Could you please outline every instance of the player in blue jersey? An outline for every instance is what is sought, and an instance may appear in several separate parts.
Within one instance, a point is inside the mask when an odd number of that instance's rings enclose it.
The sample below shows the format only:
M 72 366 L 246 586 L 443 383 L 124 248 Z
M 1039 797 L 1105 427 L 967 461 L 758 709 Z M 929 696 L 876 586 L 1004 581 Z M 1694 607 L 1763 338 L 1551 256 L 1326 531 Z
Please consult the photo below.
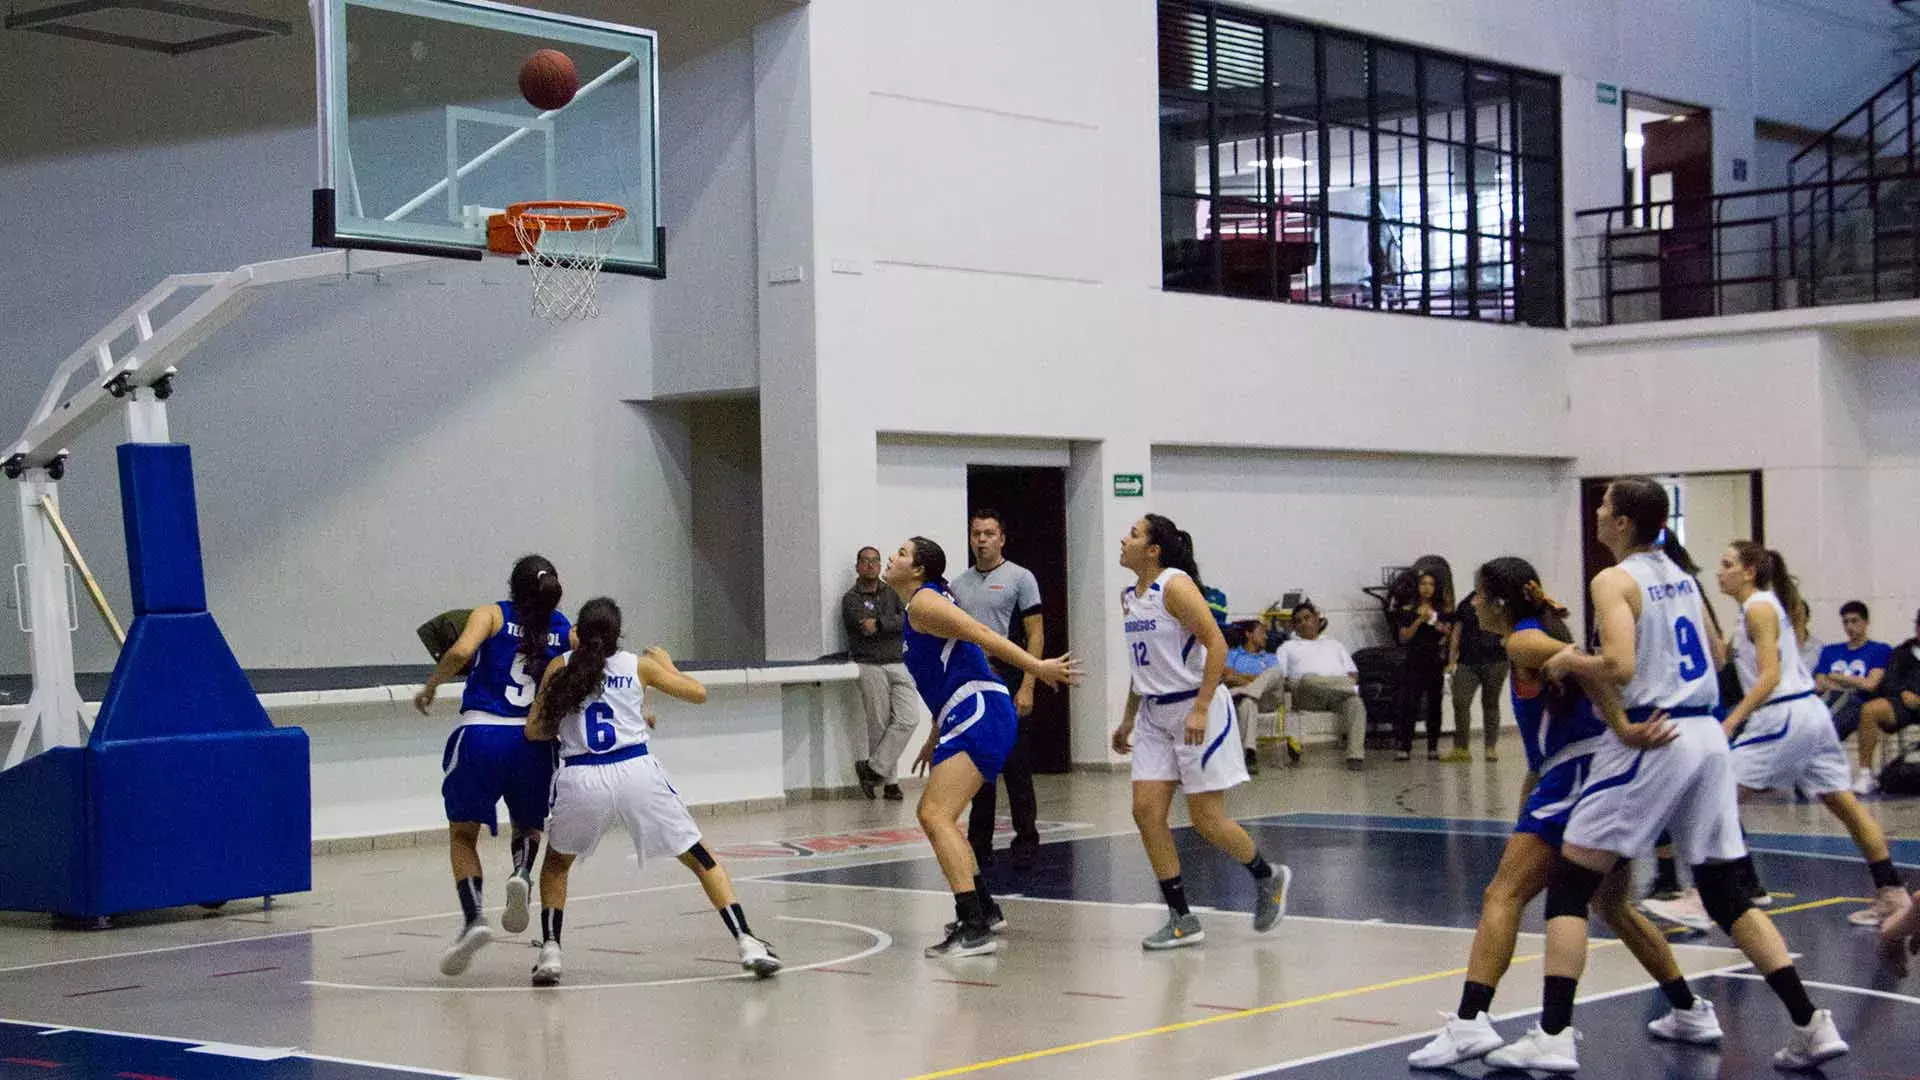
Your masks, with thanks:
M 1618 689 L 1625 716 L 1613 715 L 1565 829 L 1560 855 L 1549 874 L 1545 911 L 1548 925 L 1540 1022 L 1520 1039 L 1487 1055 L 1488 1066 L 1552 1072 L 1576 1071 L 1578 1032 L 1571 1027 L 1578 982 L 1586 960 L 1588 906 L 1617 863 L 1650 854 L 1661 832 L 1669 833 L 1679 856 L 1689 862 L 1706 911 L 1747 957 L 1786 1007 L 1792 1026 L 1773 1062 L 1779 1068 L 1806 1069 L 1849 1051 L 1829 1012 L 1815 1007 L 1778 930 L 1742 887 L 1738 863 L 1748 855 L 1740 829 L 1735 773 L 1728 741 L 1714 715 L 1720 697 L 1699 584 L 1667 553 L 1669 500 L 1662 484 L 1642 475 L 1611 482 L 1595 514 L 1595 535 L 1618 561 L 1594 577 L 1590 589 L 1600 649 L 1590 656 L 1569 644 L 1541 668 L 1550 680 L 1573 676 L 1590 686 L 1607 679 Z M 1672 741 L 1648 747 L 1670 717 Z
M 956 920 L 948 925 L 945 939 L 924 951 L 929 958 L 982 955 L 998 951 L 993 931 L 1004 926 L 1004 919 L 979 877 L 974 854 L 957 821 L 980 787 L 995 780 L 1013 744 L 1018 719 L 1006 686 L 987 665 L 988 654 L 1052 687 L 1079 681 L 1079 665 L 1068 654 L 1043 661 L 970 617 L 954 602 L 945 580 L 946 556 L 938 544 L 921 536 L 905 541 L 890 560 L 881 578 L 899 595 L 906 612 L 903 629 L 904 662 L 933 717 L 932 729 L 915 763 L 914 771 L 930 770 L 916 813 L 955 896 Z
M 1504 1043 L 1487 1016 L 1496 988 L 1512 960 L 1523 909 L 1544 890 L 1572 808 L 1587 777 L 1593 754 L 1609 727 L 1585 692 L 1571 683 L 1552 684 L 1541 677 L 1540 668 L 1573 639 L 1564 621 L 1566 610 L 1545 592 L 1533 566 L 1511 555 L 1488 562 L 1477 571 L 1473 603 L 1479 626 L 1500 636 L 1512 667 L 1512 704 L 1527 755 L 1528 775 L 1519 818 L 1486 892 L 1458 1009 L 1431 1042 L 1408 1056 L 1410 1066 L 1441 1069 L 1489 1053 Z M 1698 1044 L 1717 1041 L 1721 1034 L 1711 1003 L 1694 996 L 1663 934 L 1629 904 L 1630 864 L 1622 862 L 1608 876 L 1593 901 L 1610 927 L 1660 985 L 1673 1010 L 1651 1025 L 1656 1035 Z M 1595 688 L 1607 708 L 1618 708 L 1617 698 L 1604 683 Z
M 551 745 L 527 741 L 522 730 L 546 664 L 569 646 L 569 622 L 556 609 L 563 591 L 553 564 L 539 555 L 527 555 L 516 561 L 509 578 L 509 600 L 478 606 L 469 616 L 458 640 L 442 657 L 413 702 L 422 714 L 428 713 L 440 686 L 473 664 L 465 680 L 460 723 L 449 737 L 444 751 L 442 793 L 449 826 L 451 866 L 464 918 L 463 928 L 440 962 L 443 974 L 458 975 L 465 971 L 475 953 L 492 939 L 483 915 L 482 867 L 477 848 L 482 826 L 497 835 L 496 804 L 505 799 L 511 824 L 513 871 L 508 881 L 501 927 L 511 934 L 527 930 L 534 863 L 539 849 L 553 770 Z

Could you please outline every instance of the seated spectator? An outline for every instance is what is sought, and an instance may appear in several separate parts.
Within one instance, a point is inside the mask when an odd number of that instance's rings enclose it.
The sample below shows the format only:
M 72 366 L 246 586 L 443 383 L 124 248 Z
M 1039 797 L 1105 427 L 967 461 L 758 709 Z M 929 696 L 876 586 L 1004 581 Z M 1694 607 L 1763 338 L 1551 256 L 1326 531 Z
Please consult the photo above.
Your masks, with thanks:
M 1863 704 L 1860 710 L 1859 734 L 1861 742 L 1861 762 L 1869 762 L 1882 734 L 1893 732 L 1920 722 L 1920 612 L 1915 617 L 1916 635 L 1893 648 L 1875 696 Z M 1877 780 L 1869 780 L 1867 791 L 1877 789 Z
M 1278 667 L 1284 670 L 1293 710 L 1335 712 L 1339 717 L 1344 736 L 1347 767 L 1355 771 L 1363 768 L 1365 753 L 1366 713 L 1358 688 L 1358 671 L 1350 652 L 1339 640 L 1322 636 L 1327 622 L 1312 601 L 1304 601 L 1293 609 L 1293 636 L 1280 646 Z
M 1823 648 L 1812 668 L 1817 689 L 1830 709 L 1839 736 L 1843 741 L 1859 728 L 1861 707 L 1877 693 L 1893 650 L 1890 645 L 1868 639 L 1870 611 L 1864 603 L 1854 600 L 1842 605 L 1840 612 L 1846 640 Z M 1873 747 L 1877 739 L 1864 735 L 1859 741 L 1857 768 L 1853 786 L 1856 794 L 1866 794 L 1873 789 Z
M 1246 620 L 1229 624 L 1226 637 L 1230 645 L 1223 681 L 1229 688 L 1237 709 L 1237 720 L 1242 730 L 1245 759 L 1250 775 L 1257 775 L 1258 712 L 1280 710 L 1286 672 L 1275 654 L 1268 650 L 1267 626 L 1257 620 Z M 1298 740 L 1287 738 L 1289 756 L 1296 762 L 1300 756 Z

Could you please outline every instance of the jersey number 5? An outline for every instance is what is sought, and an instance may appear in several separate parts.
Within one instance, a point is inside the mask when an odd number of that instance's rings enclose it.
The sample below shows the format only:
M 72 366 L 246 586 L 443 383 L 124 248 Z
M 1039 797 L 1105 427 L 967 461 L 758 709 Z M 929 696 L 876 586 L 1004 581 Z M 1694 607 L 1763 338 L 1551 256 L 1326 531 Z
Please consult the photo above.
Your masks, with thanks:
M 1700 678 L 1708 672 L 1710 665 L 1697 627 L 1687 617 L 1679 617 L 1674 624 L 1675 641 L 1681 658 L 1679 673 L 1683 680 L 1690 682 Z
M 614 714 L 612 708 L 605 701 L 597 701 L 588 706 L 584 714 L 587 748 L 596 753 L 602 753 L 612 748 L 617 739 L 617 732 L 611 721 Z
M 529 676 L 526 670 L 526 657 L 522 654 L 516 654 L 509 670 L 510 683 L 505 689 L 505 696 L 508 703 L 515 708 L 530 708 L 536 695 L 537 686 L 535 680 Z

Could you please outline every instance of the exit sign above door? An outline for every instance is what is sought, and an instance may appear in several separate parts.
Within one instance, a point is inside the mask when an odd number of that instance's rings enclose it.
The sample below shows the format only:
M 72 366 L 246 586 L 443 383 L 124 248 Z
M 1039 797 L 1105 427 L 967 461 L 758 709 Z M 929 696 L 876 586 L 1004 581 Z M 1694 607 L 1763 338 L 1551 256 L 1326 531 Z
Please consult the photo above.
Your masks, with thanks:
M 1143 474 L 1125 474 L 1115 473 L 1113 477 L 1113 493 L 1115 497 L 1140 497 L 1144 496 L 1145 487 Z

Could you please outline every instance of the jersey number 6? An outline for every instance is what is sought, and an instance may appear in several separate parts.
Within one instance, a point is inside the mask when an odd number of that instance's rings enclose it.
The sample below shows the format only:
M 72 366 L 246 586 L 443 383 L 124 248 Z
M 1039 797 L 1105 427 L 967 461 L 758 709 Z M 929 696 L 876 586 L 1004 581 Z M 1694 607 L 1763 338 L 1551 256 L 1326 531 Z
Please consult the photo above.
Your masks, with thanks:
M 584 714 L 587 748 L 596 753 L 602 753 L 612 748 L 617 739 L 617 732 L 611 721 L 614 714 L 610 705 L 603 701 L 597 701 L 587 707 Z

